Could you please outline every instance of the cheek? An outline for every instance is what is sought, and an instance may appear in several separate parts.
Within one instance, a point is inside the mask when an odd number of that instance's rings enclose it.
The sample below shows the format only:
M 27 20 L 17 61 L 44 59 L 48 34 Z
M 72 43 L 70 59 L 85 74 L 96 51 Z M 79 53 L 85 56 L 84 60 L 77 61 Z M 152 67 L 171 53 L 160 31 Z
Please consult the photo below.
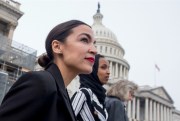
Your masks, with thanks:
M 104 81 L 105 79 L 104 80 L 104 75 L 105 75 L 103 71 L 99 71 L 98 74 L 97 74 L 100 80 L 100 81 Z
M 64 55 L 67 56 L 67 57 L 72 59 L 73 58 L 77 60 L 79 58 L 84 57 L 87 52 L 86 49 L 87 48 L 75 46 L 72 46 L 67 48 L 66 47 Z
M 129 92 L 128 99 L 131 100 L 133 99 L 130 93 Z
M 126 93 L 124 96 L 124 98 L 127 102 L 130 98 L 130 97 L 129 93 Z
M 67 42 L 64 46 L 64 49 L 67 50 L 72 51 L 77 50 L 81 50 L 85 48 L 85 45 L 77 40 L 71 41 L 70 40 L 68 41 Z
M 106 75 L 106 71 L 105 70 L 101 70 L 100 74 L 102 77 Z
M 73 49 L 71 53 L 74 53 L 72 54 L 76 55 L 77 58 L 82 57 L 84 58 L 88 52 L 88 49 L 87 48 L 83 46 L 84 47 L 77 47 Z
M 98 74 L 97 72 L 98 77 L 102 77 L 102 75 L 103 75 L 101 70 L 98 70 Z

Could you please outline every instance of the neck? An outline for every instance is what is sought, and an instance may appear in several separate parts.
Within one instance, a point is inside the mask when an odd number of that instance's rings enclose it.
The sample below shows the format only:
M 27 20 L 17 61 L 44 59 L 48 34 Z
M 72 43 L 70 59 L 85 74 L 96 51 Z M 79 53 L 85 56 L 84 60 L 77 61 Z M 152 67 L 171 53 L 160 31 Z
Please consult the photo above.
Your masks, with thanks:
M 74 70 L 73 72 L 73 69 L 67 67 L 67 65 L 66 67 L 64 63 L 58 62 L 56 63 L 60 71 L 64 81 L 65 87 L 67 87 L 70 83 L 77 75 Z
M 70 71 L 62 71 L 64 70 L 61 71 L 64 82 L 66 88 L 76 76 L 75 74 L 70 73 Z M 61 70 L 61 69 L 60 68 L 60 70 Z

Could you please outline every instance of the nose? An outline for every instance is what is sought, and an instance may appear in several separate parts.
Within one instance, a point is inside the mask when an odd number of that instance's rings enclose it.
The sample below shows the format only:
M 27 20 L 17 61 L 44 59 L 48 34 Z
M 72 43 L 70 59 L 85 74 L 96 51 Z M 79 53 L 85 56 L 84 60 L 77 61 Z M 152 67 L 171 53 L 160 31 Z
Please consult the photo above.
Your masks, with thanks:
M 94 55 L 95 55 L 97 54 L 97 50 L 94 44 L 90 47 L 89 52 L 92 53 Z

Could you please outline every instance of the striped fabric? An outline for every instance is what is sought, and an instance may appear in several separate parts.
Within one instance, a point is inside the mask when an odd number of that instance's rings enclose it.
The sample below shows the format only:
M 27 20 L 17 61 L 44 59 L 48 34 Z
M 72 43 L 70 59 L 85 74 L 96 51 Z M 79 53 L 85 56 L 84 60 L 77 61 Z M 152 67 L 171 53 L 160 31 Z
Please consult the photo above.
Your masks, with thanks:
M 103 109 L 103 107 L 99 102 L 96 96 L 90 89 L 86 88 L 82 88 L 80 89 L 75 93 L 71 99 L 72 103 L 72 106 L 74 110 L 76 116 L 78 120 L 79 121 L 107 121 L 108 114 L 107 113 L 106 109 Z

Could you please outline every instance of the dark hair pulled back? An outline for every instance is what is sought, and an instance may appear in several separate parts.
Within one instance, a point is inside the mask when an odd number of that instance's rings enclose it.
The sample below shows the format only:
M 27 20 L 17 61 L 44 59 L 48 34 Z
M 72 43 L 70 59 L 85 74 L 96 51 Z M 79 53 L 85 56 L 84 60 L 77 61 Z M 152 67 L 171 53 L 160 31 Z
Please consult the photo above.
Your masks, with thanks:
M 53 40 L 57 40 L 61 42 L 64 42 L 66 39 L 71 33 L 73 28 L 74 28 L 80 25 L 86 25 L 90 27 L 89 25 L 81 21 L 77 20 L 71 20 L 69 21 L 64 22 L 60 24 L 59 24 L 52 29 L 49 33 L 47 37 L 45 42 L 46 54 L 42 54 L 38 59 L 38 62 L 40 66 L 45 67 L 52 61 L 54 57 L 53 56 L 52 48 L 51 44 Z

